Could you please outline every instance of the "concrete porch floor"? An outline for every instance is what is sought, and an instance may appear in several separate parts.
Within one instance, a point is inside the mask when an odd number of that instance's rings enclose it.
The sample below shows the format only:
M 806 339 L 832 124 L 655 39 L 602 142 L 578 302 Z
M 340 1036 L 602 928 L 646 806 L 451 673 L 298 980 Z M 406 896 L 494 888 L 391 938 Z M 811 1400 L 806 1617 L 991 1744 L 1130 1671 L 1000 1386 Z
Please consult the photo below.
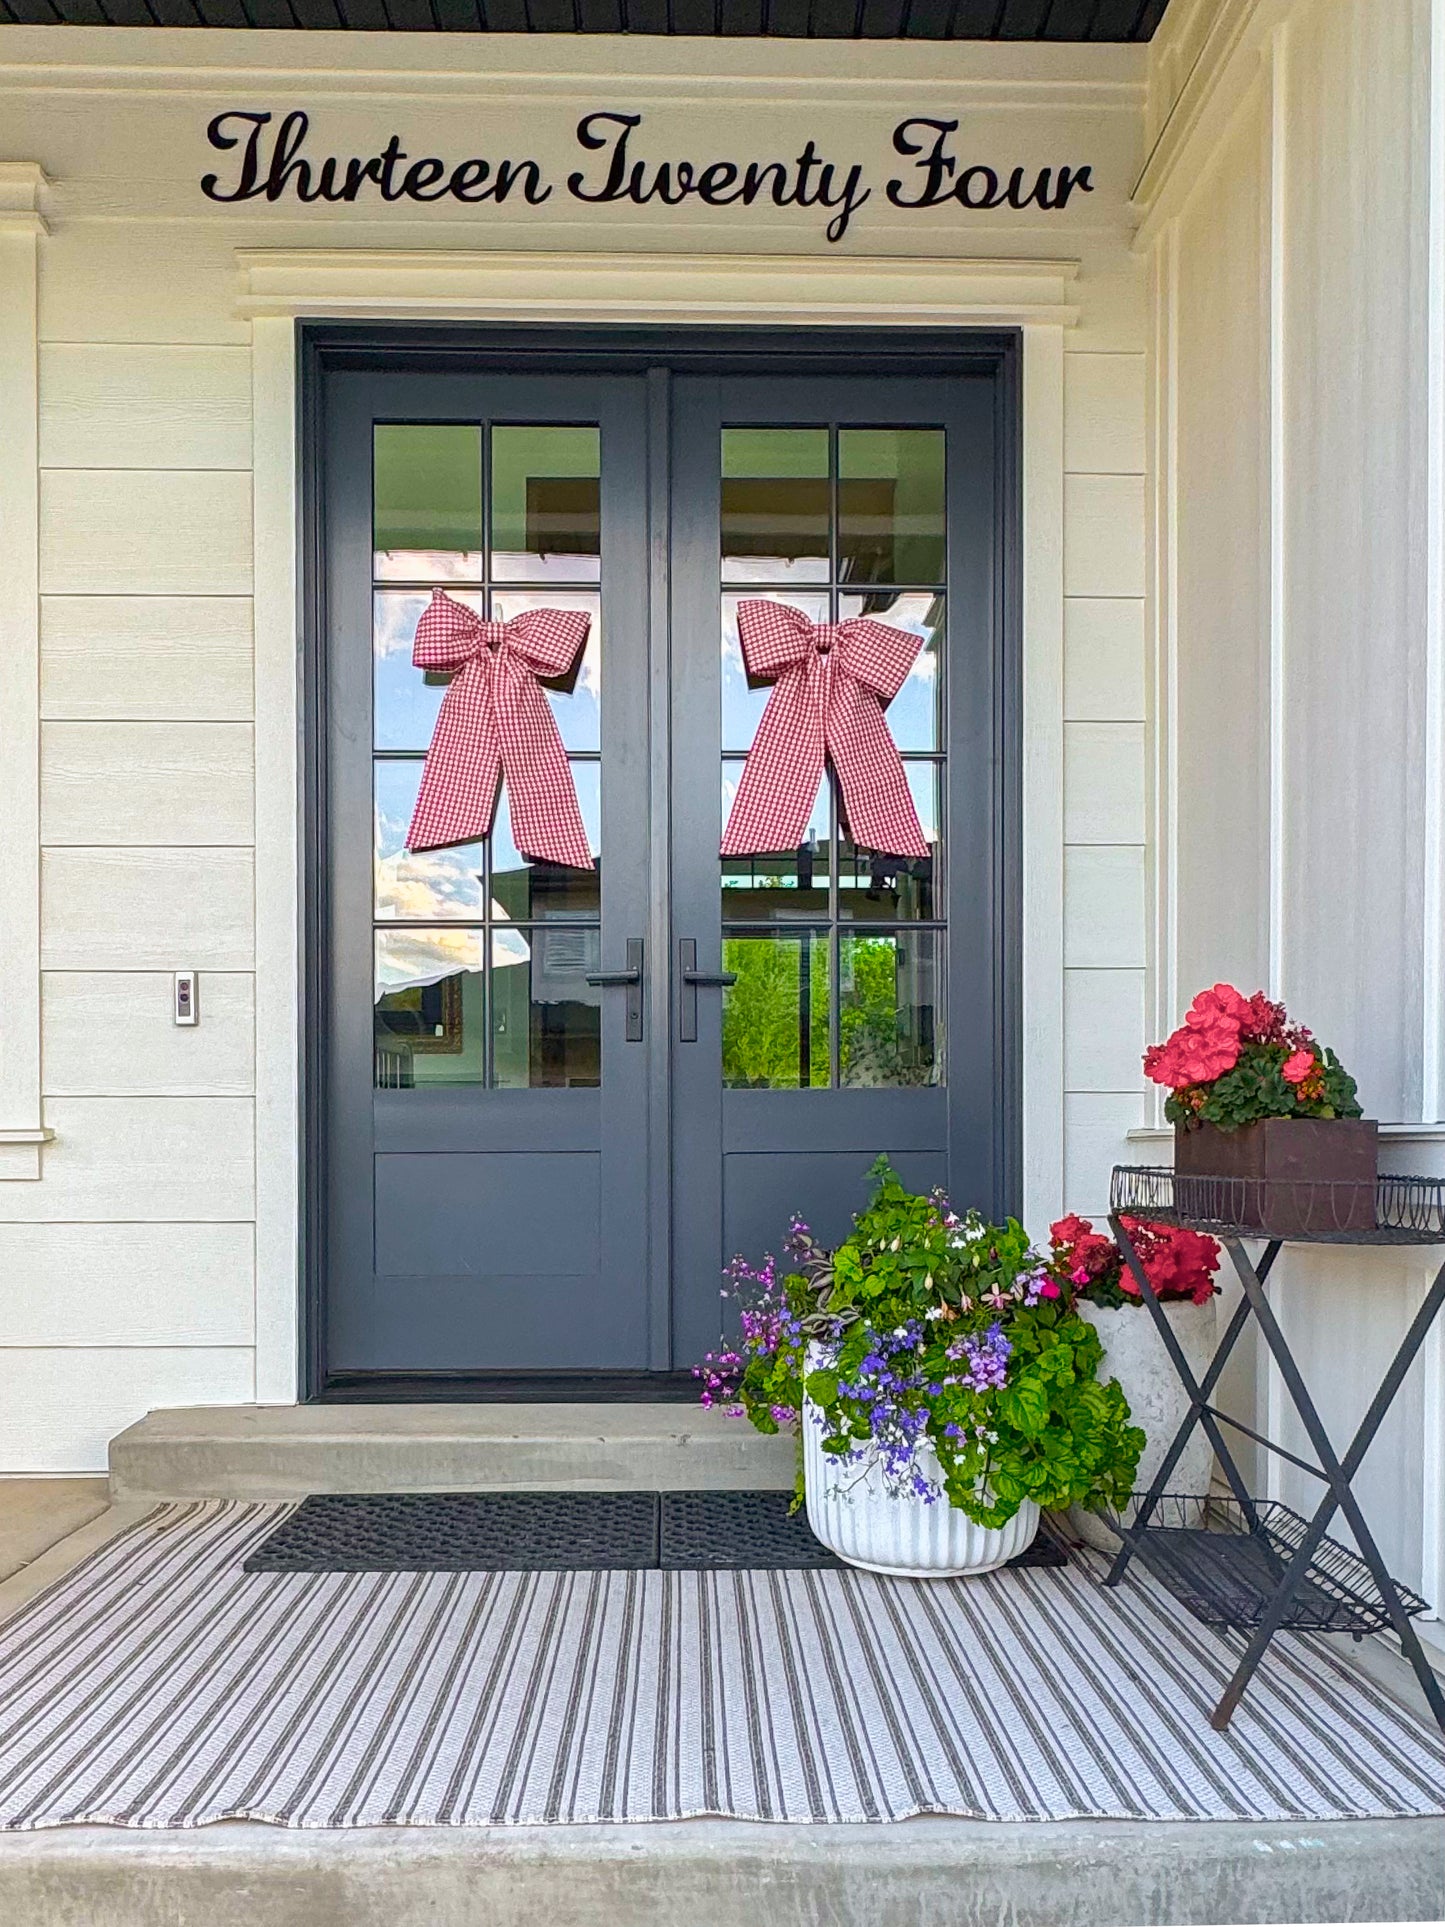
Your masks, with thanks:
M 0 1919 L 20 1927 L 178 1927 L 205 1918 L 211 1927 L 344 1927 L 530 1927 L 542 1917 L 559 1927 L 732 1927 L 741 1913 L 761 1927 L 992 1927 L 1021 1920 L 1063 1927 L 1134 1927 L 1242 1922 L 1437 1921 L 1445 1917 L 1445 1819 L 1373 1820 L 1303 1824 L 1110 1822 L 1004 1824 L 933 1818 L 865 1826 L 761 1824 L 730 1820 L 559 1827 L 288 1831 L 246 1822 L 138 1833 L 91 1825 L 0 1835 Z M 145 1501 L 106 1506 L 103 1480 L 0 1481 L 0 1622 L 143 1513 Z M 1407 1696 L 1414 1685 L 1399 1661 L 1369 1641 L 1370 1672 Z

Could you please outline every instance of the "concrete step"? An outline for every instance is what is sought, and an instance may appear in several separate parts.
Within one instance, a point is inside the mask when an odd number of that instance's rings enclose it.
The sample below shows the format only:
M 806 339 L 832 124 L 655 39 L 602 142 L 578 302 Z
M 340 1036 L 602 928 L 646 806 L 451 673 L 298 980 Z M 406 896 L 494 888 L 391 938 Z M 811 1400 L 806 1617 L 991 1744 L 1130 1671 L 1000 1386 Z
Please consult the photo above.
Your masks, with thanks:
M 1445 1822 L 1333 1820 L 1325 1825 L 1106 1823 L 995 1824 L 945 1819 L 845 1827 L 693 1821 L 640 1825 L 302 1831 L 241 1822 L 180 1832 L 82 1827 L 0 1836 L 0 1920 L 23 1927 L 139 1927 L 206 1921 L 210 1927 L 513 1927 L 737 1927 L 818 1927 L 997 1927 L 1004 1922 L 1067 1923 L 1067 1927 L 1184 1927 L 1188 1924 L 1438 1920 L 1445 1909 Z
M 311 1493 L 409 1491 L 788 1489 L 794 1482 L 794 1444 L 790 1438 L 761 1436 L 744 1421 L 688 1404 L 449 1404 L 196 1407 L 155 1410 L 110 1442 L 110 1493 L 115 1501 L 200 1497 L 288 1500 Z

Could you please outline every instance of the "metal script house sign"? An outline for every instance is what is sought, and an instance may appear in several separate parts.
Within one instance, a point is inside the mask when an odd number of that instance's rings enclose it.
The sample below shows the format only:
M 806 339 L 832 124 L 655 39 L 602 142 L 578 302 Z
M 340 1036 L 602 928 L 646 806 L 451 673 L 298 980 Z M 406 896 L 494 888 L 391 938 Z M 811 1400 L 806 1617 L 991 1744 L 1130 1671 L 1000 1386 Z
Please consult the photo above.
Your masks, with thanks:
M 412 156 L 395 133 L 370 157 L 309 154 L 310 116 L 297 108 L 278 120 L 268 111 L 230 110 L 213 117 L 206 131 L 212 148 L 236 155 L 230 175 L 206 174 L 200 183 L 204 195 L 216 202 L 279 201 L 289 194 L 301 202 L 351 203 L 373 191 L 385 202 L 453 200 L 468 204 L 503 203 L 515 194 L 530 206 L 542 205 L 559 191 L 582 203 L 678 206 L 693 199 L 711 207 L 793 206 L 826 211 L 825 235 L 830 244 L 842 240 L 853 217 L 875 194 L 862 163 L 828 158 L 809 137 L 794 158 L 651 159 L 637 151 L 644 143 L 642 114 L 607 111 L 589 112 L 576 125 L 575 142 L 591 158 L 559 183 L 537 158 Z M 1093 192 L 1090 165 L 1008 169 L 961 159 L 953 147 L 959 120 L 912 117 L 895 126 L 891 145 L 910 165 L 881 185 L 887 204 L 904 212 L 953 204 L 969 209 L 1063 210 L 1074 193 Z

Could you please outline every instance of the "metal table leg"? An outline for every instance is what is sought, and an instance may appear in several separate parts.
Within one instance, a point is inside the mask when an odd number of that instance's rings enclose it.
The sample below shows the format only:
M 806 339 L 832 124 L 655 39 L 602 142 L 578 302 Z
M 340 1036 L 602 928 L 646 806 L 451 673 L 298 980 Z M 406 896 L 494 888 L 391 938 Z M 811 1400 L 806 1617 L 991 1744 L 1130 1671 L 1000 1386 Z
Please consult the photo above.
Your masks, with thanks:
M 1190 1407 L 1163 1459 L 1128 1532 L 1143 1530 L 1168 1488 L 1169 1480 L 1197 1423 L 1203 1425 L 1235 1496 L 1252 1525 L 1257 1525 L 1252 1497 L 1227 1445 L 1208 1401 L 1252 1312 L 1248 1297 L 1241 1297 L 1202 1380 L 1197 1381 L 1125 1227 L 1116 1213 L 1109 1220 L 1114 1237 L 1139 1288 L 1143 1302 L 1190 1397 Z M 1121 1544 L 1104 1585 L 1117 1586 L 1135 1552 L 1127 1532 L 1121 1532 Z M 1259 1276 L 1266 1277 L 1281 1247 L 1277 1241 L 1271 1243 L 1263 1258 Z
M 1439 1726 L 1445 1732 L 1445 1690 L 1425 1655 L 1352 1490 L 1352 1482 L 1429 1329 L 1445 1302 L 1445 1265 L 1441 1266 L 1342 1459 L 1338 1457 L 1264 1290 L 1263 1274 L 1252 1267 L 1238 1237 L 1225 1237 L 1225 1243 L 1247 1299 L 1317 1456 L 1327 1489 L 1306 1530 L 1210 1721 L 1219 1730 L 1226 1726 L 1273 1635 L 1282 1627 L 1291 1602 L 1337 1508 L 1343 1512 L 1353 1531 L 1361 1555 L 1379 1589 L 1382 1603 Z

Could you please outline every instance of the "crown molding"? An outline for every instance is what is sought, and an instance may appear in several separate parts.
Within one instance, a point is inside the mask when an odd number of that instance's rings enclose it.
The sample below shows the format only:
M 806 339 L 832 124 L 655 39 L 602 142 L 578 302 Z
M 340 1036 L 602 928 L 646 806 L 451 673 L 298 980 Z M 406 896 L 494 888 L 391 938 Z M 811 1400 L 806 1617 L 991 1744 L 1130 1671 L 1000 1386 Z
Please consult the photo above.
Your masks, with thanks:
M 1070 327 L 1078 317 L 1071 296 L 1080 263 L 1070 260 L 966 260 L 926 258 L 514 252 L 458 250 L 271 250 L 242 248 L 234 253 L 240 278 L 237 311 L 246 317 L 445 319 L 780 325 L 785 323 L 1012 326 L 1041 321 Z
M 1219 0 L 1207 32 L 1138 176 L 1130 200 L 1139 220 L 1134 246 L 1141 251 L 1151 245 L 1161 226 L 1176 214 L 1204 174 L 1209 157 L 1258 77 L 1274 31 L 1293 9 L 1294 0 Z

